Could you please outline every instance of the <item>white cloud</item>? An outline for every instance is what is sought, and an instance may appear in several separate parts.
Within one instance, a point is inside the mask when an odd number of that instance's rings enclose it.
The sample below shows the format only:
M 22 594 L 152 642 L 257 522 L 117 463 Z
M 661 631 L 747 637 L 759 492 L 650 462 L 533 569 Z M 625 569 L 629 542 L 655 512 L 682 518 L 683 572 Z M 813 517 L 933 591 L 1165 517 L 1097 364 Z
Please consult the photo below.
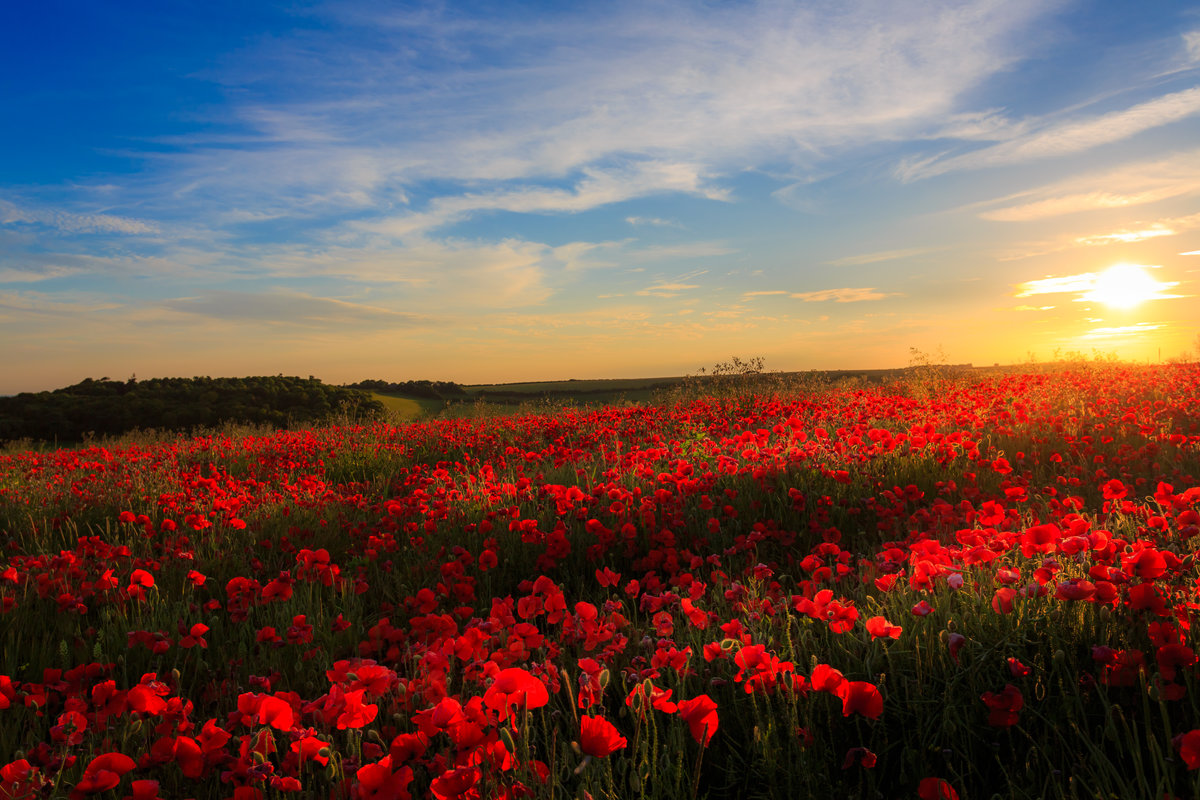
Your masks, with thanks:
M 644 226 L 646 225 L 658 227 L 683 227 L 680 223 L 670 220 L 653 217 L 631 216 L 627 216 L 624 221 L 633 226 Z
M 834 266 L 856 266 L 906 258 L 930 252 L 930 248 L 911 248 L 877 252 L 845 257 L 826 262 Z
M 58 209 L 24 208 L 0 199 L 0 224 L 32 224 L 48 226 L 69 233 L 113 233 L 133 235 L 144 235 L 158 233 L 158 226 L 152 222 L 100 213 L 73 213 Z
M 169 310 L 238 323 L 327 328 L 364 327 L 374 330 L 430 324 L 430 319 L 419 315 L 400 312 L 377 306 L 349 302 L 290 291 L 253 292 L 218 290 L 195 296 L 165 300 L 162 305 Z
M 254 101 L 233 109 L 228 123 L 244 127 L 240 141 L 200 136 L 170 142 L 177 152 L 155 157 L 181 198 L 221 198 L 225 206 L 310 213 L 321 207 L 366 209 L 407 204 L 413 185 L 438 180 L 446 203 L 430 202 L 426 217 L 397 222 L 401 235 L 495 208 L 537 213 L 580 210 L 627 197 L 671 190 L 718 197 L 715 178 L 770 161 L 812 166 L 842 147 L 945 129 L 944 135 L 987 140 L 1013 128 L 995 111 L 950 117 L 958 96 L 1019 59 L 1026 32 L 1061 4 L 1042 0 L 976 0 L 954 4 L 856 0 L 836 4 L 744 3 L 699 9 L 688 3 L 623 4 L 614 10 L 586 7 L 517 23 L 503 7 L 485 17 L 432 8 L 413 13 L 370 6 L 331 6 L 316 11 L 337 17 L 339 25 L 259 41 L 207 76 L 230 86 L 257 85 L 256 96 L 288 97 L 285 103 Z M 624 190 L 589 184 L 590 177 L 604 174 L 615 160 L 684 166 L 700 183 L 614 176 Z M 503 182 L 560 182 L 587 169 L 588 175 L 568 190 L 526 186 L 481 192 L 477 187 Z M 469 191 L 465 200 L 446 181 Z
M 1098 327 L 1091 330 L 1081 337 L 1085 339 L 1109 339 L 1134 337 L 1160 329 L 1163 325 L 1142 322 L 1127 326 Z
M 640 296 L 649 296 L 663 298 L 669 298 L 678 296 L 681 293 L 688 290 L 699 288 L 699 284 L 694 284 L 679 282 L 660 282 L 650 287 L 637 291 L 636 294 Z
M 352 223 L 352 229 L 403 239 L 428 232 L 465 219 L 478 212 L 499 211 L 542 214 L 579 212 L 634 198 L 669 192 L 692 194 L 714 200 L 727 199 L 726 190 L 710 186 L 697 165 L 659 161 L 638 161 L 613 169 L 583 168 L 583 177 L 570 188 L 521 185 L 485 193 L 469 193 L 435 198 L 426 210 L 378 220 Z
M 1044 125 L 1041 129 L 986 148 L 955 156 L 926 158 L 902 164 L 897 171 L 897 176 L 904 180 L 913 180 L 955 171 L 1015 164 L 1081 152 L 1102 145 L 1124 140 L 1145 131 L 1181 120 L 1200 113 L 1200 86 L 1166 95 L 1122 110 L 1091 117 Z
M 862 302 L 882 299 L 894 295 L 881 292 L 872 287 L 862 287 L 856 288 L 849 287 L 801 293 L 791 293 L 789 297 L 807 302 L 819 302 L 834 301 L 840 303 Z
M 50 265 L 45 267 L 31 268 L 0 268 L 0 283 L 31 283 L 73 276 L 81 273 L 82 269 L 58 265 Z
M 1190 63 L 1195 63 L 1200 62 L 1200 30 L 1185 32 L 1182 36 L 1188 61 Z
M 1174 154 L 1167 158 L 1129 163 L 1113 169 L 1094 172 L 1048 185 L 1023 193 L 986 202 L 982 206 L 1001 206 L 979 213 L 980 217 L 987 220 L 1012 222 L 1036 220 L 1086 211 L 1136 206 L 1183 196 L 1200 194 L 1200 149 Z

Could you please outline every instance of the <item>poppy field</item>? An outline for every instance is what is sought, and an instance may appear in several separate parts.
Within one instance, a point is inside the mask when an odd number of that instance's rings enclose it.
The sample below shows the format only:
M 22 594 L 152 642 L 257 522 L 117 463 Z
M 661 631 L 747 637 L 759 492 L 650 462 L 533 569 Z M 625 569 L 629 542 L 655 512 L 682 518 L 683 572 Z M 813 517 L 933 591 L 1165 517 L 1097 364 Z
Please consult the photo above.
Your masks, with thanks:
M 917 386 L 777 390 L 553 413 L 230 435 L 0 455 L 0 798 L 235 798 L 851 798 L 1188 798 L 1200 796 L 1200 705 L 1194 625 L 1200 606 L 1200 365 L 1089 364 Z

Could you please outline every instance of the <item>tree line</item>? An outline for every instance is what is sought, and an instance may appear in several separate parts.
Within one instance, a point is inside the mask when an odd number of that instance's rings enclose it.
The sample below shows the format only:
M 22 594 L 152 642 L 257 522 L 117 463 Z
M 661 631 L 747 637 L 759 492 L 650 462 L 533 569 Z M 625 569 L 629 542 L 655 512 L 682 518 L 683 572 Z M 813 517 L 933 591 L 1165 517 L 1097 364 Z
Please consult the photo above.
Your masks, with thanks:
M 386 409 L 364 391 L 353 388 L 327 385 L 315 378 L 285 377 L 281 375 L 239 378 L 163 378 L 121 381 L 88 378 L 70 387 L 0 398 L 0 441 L 24 439 L 70 443 L 83 441 L 93 436 L 119 435 L 139 428 L 183 432 L 231 423 L 263 424 L 276 427 L 323 423 L 345 417 L 354 419 L 382 417 Z
M 345 385 L 350 388 L 386 394 L 396 394 L 408 396 L 441 400 L 445 400 L 465 397 L 467 393 L 461 385 L 451 381 L 412 380 L 400 382 L 392 382 L 376 379 L 368 379 Z

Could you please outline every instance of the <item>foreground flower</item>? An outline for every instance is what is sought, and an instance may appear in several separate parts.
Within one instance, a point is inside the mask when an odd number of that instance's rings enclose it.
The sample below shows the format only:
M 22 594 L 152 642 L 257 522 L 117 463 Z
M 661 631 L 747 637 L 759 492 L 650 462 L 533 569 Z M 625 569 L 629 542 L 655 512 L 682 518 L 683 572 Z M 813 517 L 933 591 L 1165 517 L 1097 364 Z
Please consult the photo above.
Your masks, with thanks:
M 627 741 L 608 720 L 602 717 L 585 715 L 580 718 L 581 725 L 580 748 L 585 755 L 601 758 L 608 756 L 613 752 L 627 746 Z
M 1000 693 L 986 692 L 980 697 L 990 710 L 988 724 L 994 727 L 1006 728 L 1015 725 L 1018 720 L 1018 713 L 1023 707 L 1024 702 L 1022 694 L 1019 689 L 1011 684 L 1007 684 L 1004 690 Z
M 847 717 L 852 713 L 856 712 L 870 719 L 877 719 L 883 712 L 883 699 L 877 687 L 869 682 L 859 681 L 850 681 L 842 684 L 837 691 L 837 695 L 843 700 L 843 716 Z
M 134 769 L 136 765 L 133 759 L 121 753 L 111 752 L 96 757 L 88 765 L 79 781 L 70 795 L 71 800 L 78 800 L 86 796 L 107 791 L 117 786 L 124 774 Z
M 1173 743 L 1190 772 L 1200 768 L 1200 729 L 1195 729 L 1174 738 Z
M 854 747 L 847 752 L 842 765 L 842 770 L 847 770 L 857 764 L 867 769 L 875 768 L 877 761 L 877 755 L 865 747 Z
M 942 779 L 931 777 L 922 779 L 918 787 L 918 797 L 922 800 L 959 800 L 959 796 L 949 783 Z
M 717 704 L 706 693 L 678 704 L 678 712 L 687 724 L 694 739 L 703 746 L 707 746 L 718 727 Z
M 501 670 L 483 696 L 484 705 L 501 713 L 504 718 L 511 719 L 515 714 L 515 709 L 535 709 L 546 705 L 549 701 L 548 692 L 542 682 L 526 670 L 518 668 L 510 668 Z

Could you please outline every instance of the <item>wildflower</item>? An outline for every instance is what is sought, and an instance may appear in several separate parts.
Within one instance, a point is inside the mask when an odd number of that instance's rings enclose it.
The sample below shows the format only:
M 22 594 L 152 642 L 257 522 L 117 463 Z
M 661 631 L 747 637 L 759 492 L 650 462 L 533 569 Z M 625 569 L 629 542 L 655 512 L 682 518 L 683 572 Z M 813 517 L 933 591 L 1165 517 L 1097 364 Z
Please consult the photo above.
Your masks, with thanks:
M 500 712 L 505 719 L 512 719 L 515 714 L 514 708 L 530 709 L 539 708 L 546 705 L 549 701 L 547 690 L 542 682 L 524 669 L 510 667 L 499 672 L 483 696 L 483 702 L 487 707 Z
M 580 748 L 585 755 L 601 758 L 606 757 L 617 750 L 627 746 L 627 739 L 619 734 L 616 728 L 603 717 L 583 715 L 580 719 L 581 728 L 580 743 Z
M 959 800 L 959 796 L 947 781 L 933 777 L 928 777 L 921 780 L 918 786 L 918 797 L 922 800 Z
M 117 786 L 124 774 L 134 769 L 136 765 L 133 759 L 121 753 L 111 752 L 96 756 L 87 766 L 83 774 L 70 795 L 71 800 L 79 800 L 85 796 L 107 791 Z
M 1018 720 L 1018 712 L 1023 708 L 1024 700 L 1020 690 L 1011 684 L 1007 684 L 1004 690 L 1000 693 L 986 692 L 980 697 L 990 710 L 988 724 L 994 727 L 1005 728 L 1015 725 Z
M 875 616 L 865 620 L 865 626 L 872 639 L 885 637 L 895 639 L 899 638 L 903 629 L 901 626 L 891 624 L 882 616 Z
M 878 760 L 876 754 L 864 747 L 854 747 L 847 751 L 845 758 L 842 765 L 842 770 L 847 770 L 857 764 L 866 769 L 874 768 Z
M 843 716 L 847 717 L 852 713 L 858 713 L 870 719 L 877 719 L 883 712 L 883 699 L 877 687 L 869 682 L 859 681 L 849 681 L 841 684 L 837 691 L 837 696 L 843 700 Z
M 680 715 L 688 725 L 690 733 L 697 742 L 706 747 L 718 728 L 717 704 L 707 694 L 702 694 L 678 704 L 678 711 Z

